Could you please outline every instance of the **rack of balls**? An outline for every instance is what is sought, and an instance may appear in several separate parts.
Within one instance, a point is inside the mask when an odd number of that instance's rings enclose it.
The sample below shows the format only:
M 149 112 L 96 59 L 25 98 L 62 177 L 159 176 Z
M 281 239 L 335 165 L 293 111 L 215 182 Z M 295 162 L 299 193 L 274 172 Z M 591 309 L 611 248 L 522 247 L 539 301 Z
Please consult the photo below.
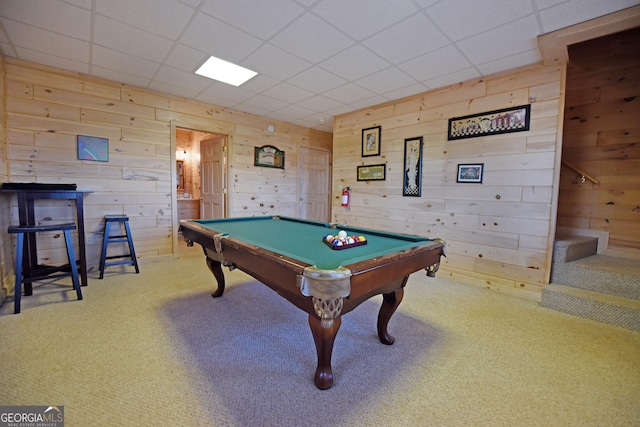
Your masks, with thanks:
M 363 236 L 354 236 L 356 235 L 349 236 L 343 229 L 336 235 L 327 234 L 323 237 L 323 241 L 334 250 L 340 250 L 363 245 L 367 245 L 367 239 Z

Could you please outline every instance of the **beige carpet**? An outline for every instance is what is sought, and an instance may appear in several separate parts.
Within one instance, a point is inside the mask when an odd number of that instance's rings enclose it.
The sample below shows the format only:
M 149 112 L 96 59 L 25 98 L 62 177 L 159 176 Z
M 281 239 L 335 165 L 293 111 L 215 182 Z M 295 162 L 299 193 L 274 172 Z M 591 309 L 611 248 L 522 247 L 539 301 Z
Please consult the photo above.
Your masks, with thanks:
M 345 316 L 335 344 L 333 359 L 334 387 L 322 392 L 314 387 L 315 352 L 306 314 L 240 271 L 226 272 L 228 285 L 224 298 L 211 299 L 214 280 L 206 266 L 200 247 L 188 248 L 189 256 L 173 262 L 141 264 L 141 274 L 119 273 L 120 267 L 108 269 L 105 280 L 93 279 L 83 291 L 85 300 L 76 302 L 73 291 L 54 285 L 37 286 L 32 297 L 23 298 L 22 314 L 13 315 L 12 299 L 0 307 L 0 405 L 65 405 L 66 426 L 562 426 L 640 426 L 640 334 L 541 308 L 537 303 L 417 273 L 410 278 L 404 300 L 388 327 L 397 340 L 391 347 L 378 343 L 375 325 L 380 298 L 369 301 Z

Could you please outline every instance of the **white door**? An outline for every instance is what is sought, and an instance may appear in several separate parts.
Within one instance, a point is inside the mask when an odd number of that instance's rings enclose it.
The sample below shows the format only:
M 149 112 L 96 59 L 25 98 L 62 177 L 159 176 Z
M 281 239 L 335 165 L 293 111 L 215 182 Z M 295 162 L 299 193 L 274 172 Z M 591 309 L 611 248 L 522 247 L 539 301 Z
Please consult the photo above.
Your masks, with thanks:
M 224 149 L 226 141 L 226 135 L 218 135 L 213 138 L 200 141 L 201 165 L 201 202 L 200 210 L 202 219 L 225 218 L 225 162 Z
M 329 152 L 301 147 L 299 151 L 298 202 L 298 218 L 321 221 L 330 221 L 330 216 L 329 208 L 330 204 L 329 183 L 330 175 L 330 163 Z

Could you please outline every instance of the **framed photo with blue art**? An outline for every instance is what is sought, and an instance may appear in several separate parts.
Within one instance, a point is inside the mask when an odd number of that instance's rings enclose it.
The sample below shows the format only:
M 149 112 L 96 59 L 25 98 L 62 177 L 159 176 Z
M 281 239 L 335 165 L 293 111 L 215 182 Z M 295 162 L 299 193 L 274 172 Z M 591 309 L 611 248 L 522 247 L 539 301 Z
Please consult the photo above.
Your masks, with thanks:
M 482 183 L 483 179 L 483 172 L 484 164 L 458 164 L 457 179 L 457 183 Z
M 109 156 L 108 143 L 108 139 L 106 138 L 78 135 L 77 138 L 77 145 L 78 159 L 95 161 L 108 162 Z
M 403 196 L 421 197 L 422 159 L 422 155 L 423 137 L 420 137 L 405 139 L 404 144 L 404 165 Z

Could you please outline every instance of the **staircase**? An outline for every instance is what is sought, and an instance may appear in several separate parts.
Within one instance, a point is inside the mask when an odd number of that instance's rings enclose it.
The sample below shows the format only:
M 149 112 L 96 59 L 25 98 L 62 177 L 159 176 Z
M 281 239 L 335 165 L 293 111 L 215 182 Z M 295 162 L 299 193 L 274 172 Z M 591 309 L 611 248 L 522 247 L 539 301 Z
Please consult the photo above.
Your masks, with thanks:
M 597 254 L 597 237 L 563 237 L 556 239 L 554 247 L 551 283 L 543 288 L 541 303 L 543 307 L 640 332 L 640 260 L 613 257 Z

